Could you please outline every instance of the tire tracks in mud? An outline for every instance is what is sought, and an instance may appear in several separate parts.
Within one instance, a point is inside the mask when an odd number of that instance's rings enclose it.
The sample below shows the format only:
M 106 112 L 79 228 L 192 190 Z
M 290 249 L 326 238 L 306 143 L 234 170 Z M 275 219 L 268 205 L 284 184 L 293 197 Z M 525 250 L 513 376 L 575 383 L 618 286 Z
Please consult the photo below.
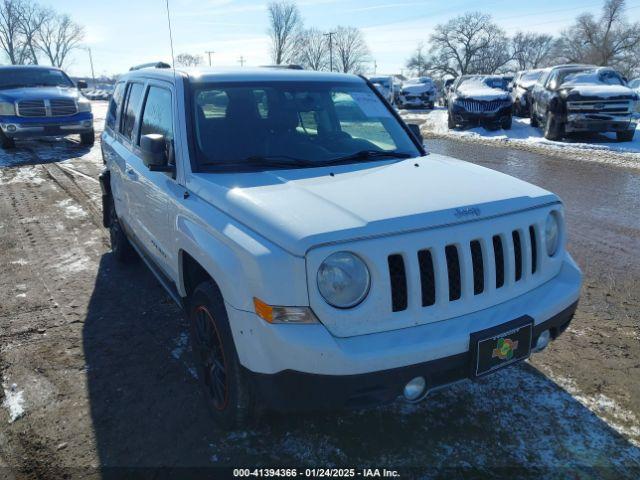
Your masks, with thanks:
M 75 175 L 54 163 L 33 166 L 40 176 L 47 176 L 52 182 L 17 182 L 4 184 L 0 190 L 0 210 L 5 210 L 6 218 L 12 219 L 2 240 L 9 243 L 4 250 L 6 264 L 15 254 L 25 261 L 21 273 L 31 284 L 30 299 L 13 304 L 13 311 L 3 308 L 2 314 L 9 327 L 0 337 L 0 384 L 5 384 L 10 380 L 6 378 L 13 364 L 18 368 L 28 367 L 12 360 L 12 349 L 33 348 L 41 351 L 44 363 L 50 362 L 44 369 L 38 368 L 38 375 L 51 378 L 51 383 L 55 384 L 60 368 L 51 352 L 65 345 L 67 337 L 77 337 L 77 324 L 84 323 L 81 303 L 75 299 L 75 292 L 80 292 L 92 272 L 83 269 L 85 261 L 90 264 L 100 245 L 108 242 L 101 224 L 102 214 L 89 193 L 79 183 Z M 17 420 L 16 428 L 7 428 L 6 436 L 13 451 L 3 453 L 3 461 L 14 468 L 18 478 L 64 478 L 65 472 L 57 466 L 65 463 L 50 441 L 40 435 L 37 426 L 32 423 Z M 61 215 L 57 203 L 72 198 L 85 212 L 86 216 L 74 219 Z M 81 230 L 92 229 L 92 235 L 99 244 L 86 247 L 77 241 L 88 236 Z M 8 287 L 16 279 L 5 278 Z M 0 404 L 4 399 L 4 391 L 0 388 Z M 17 171 L 20 166 L 7 169 Z M 45 339 L 43 332 L 50 333 Z M 35 299 L 37 304 L 29 305 Z M 14 461 L 7 462 L 12 456 Z

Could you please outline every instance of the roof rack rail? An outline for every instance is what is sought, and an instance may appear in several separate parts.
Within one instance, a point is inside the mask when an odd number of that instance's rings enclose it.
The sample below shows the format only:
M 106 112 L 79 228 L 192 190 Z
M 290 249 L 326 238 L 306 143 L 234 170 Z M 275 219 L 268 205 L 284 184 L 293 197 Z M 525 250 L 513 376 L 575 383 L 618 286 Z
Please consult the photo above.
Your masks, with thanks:
M 161 62 L 152 62 L 139 65 L 131 67 L 129 71 L 133 71 L 148 68 L 169 69 L 172 66 L 168 64 L 160 61 Z
M 299 70 L 304 70 L 304 69 L 301 65 L 291 64 L 283 64 L 279 65 L 263 65 L 259 67 L 261 68 L 278 69 Z

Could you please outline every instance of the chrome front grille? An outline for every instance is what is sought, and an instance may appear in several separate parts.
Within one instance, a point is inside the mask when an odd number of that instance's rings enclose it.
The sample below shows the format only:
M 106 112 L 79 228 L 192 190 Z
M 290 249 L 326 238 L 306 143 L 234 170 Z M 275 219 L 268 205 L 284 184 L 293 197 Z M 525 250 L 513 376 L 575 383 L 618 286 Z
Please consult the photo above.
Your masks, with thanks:
M 17 115 L 24 117 L 47 117 L 47 112 L 44 100 L 23 100 L 17 103 Z
M 62 116 L 66 116 L 73 115 L 77 113 L 77 109 L 76 102 L 71 99 L 51 99 L 50 102 L 51 116 L 57 117 Z
M 17 115 L 23 117 L 60 117 L 73 115 L 77 113 L 77 106 L 75 100 L 71 99 L 44 99 L 42 100 L 22 100 L 17 103 Z
M 470 99 L 465 99 L 457 102 L 463 108 L 468 112 L 473 113 L 485 113 L 494 112 L 507 105 L 504 100 L 497 100 L 485 101 Z
M 631 114 L 633 105 L 631 101 L 623 100 L 597 100 L 595 101 L 572 101 L 567 103 L 567 108 L 570 113 L 583 113 L 606 114 L 615 114 L 622 115 Z
M 388 257 L 392 304 L 392 312 L 400 312 L 406 310 L 408 305 L 407 271 L 414 271 L 413 261 L 418 267 L 420 282 L 421 304 L 423 308 L 431 307 L 439 303 L 451 303 L 469 299 L 487 292 L 510 288 L 530 280 L 539 272 L 538 257 L 539 246 L 541 241 L 537 224 L 494 234 L 486 238 L 480 238 L 461 243 L 451 243 L 441 248 L 425 248 L 412 255 L 393 254 Z M 445 275 L 445 279 L 438 279 L 437 275 Z M 404 265 L 410 261 L 413 265 Z M 440 263 L 444 268 L 437 268 Z

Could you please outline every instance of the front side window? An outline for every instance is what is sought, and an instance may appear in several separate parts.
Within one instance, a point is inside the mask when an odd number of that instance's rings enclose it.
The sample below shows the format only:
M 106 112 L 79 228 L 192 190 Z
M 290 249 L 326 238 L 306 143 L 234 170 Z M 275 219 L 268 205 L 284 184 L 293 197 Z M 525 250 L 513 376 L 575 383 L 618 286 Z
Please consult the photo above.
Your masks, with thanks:
M 138 83 L 131 83 L 129 86 L 124 110 L 121 121 L 121 133 L 127 138 L 131 140 L 133 139 L 133 132 L 138 112 L 140 102 L 143 92 L 143 85 Z
M 166 140 L 173 140 L 173 127 L 172 98 L 170 90 L 158 87 L 150 86 L 142 116 L 140 131 L 140 136 L 151 134 L 159 134 L 164 136 Z
M 30 68 L 23 68 L 3 69 L 0 78 L 0 90 L 4 89 L 34 87 L 65 87 L 70 88 L 75 87 L 73 83 L 65 73 L 59 70 L 54 69 Z
M 193 92 L 194 130 L 198 163 L 201 168 L 246 168 L 319 166 L 323 164 L 360 161 L 372 158 L 404 158 L 420 156 L 420 152 L 397 119 L 366 84 L 348 82 L 341 84 L 322 82 L 265 82 L 253 84 L 194 85 Z
M 124 83 L 121 82 L 116 85 L 115 89 L 109 104 L 106 121 L 106 126 L 114 130 L 116 123 L 117 115 L 121 104 L 124 91 Z

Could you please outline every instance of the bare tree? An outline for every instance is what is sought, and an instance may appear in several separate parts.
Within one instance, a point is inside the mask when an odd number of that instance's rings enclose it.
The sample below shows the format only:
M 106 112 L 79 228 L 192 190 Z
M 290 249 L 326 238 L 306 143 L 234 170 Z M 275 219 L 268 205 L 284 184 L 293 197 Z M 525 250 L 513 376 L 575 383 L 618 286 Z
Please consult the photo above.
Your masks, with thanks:
M 329 45 L 326 37 L 323 32 L 315 28 L 311 28 L 303 31 L 300 35 L 298 40 L 296 49 L 295 62 L 298 63 L 308 69 L 319 71 L 322 70 L 328 70 L 330 61 L 329 56 Z
M 21 11 L 24 3 L 20 0 L 0 0 L 0 47 L 5 54 L 12 65 L 20 64 L 24 63 L 25 55 L 26 51 L 23 33 L 21 27 Z
M 298 8 L 295 2 L 288 0 L 282 0 L 268 4 L 268 9 L 270 25 L 269 32 L 271 39 L 272 61 L 278 65 L 291 62 L 295 55 L 295 50 L 303 24 Z
M 62 67 L 67 59 L 71 51 L 78 47 L 84 38 L 85 34 L 83 27 L 77 24 L 67 15 L 53 15 L 46 19 L 42 24 L 36 35 L 36 40 L 37 48 L 43 53 L 53 66 Z
M 454 18 L 445 24 L 437 25 L 430 39 L 431 46 L 430 51 L 434 69 L 443 73 L 455 76 L 471 73 L 493 73 L 506 65 L 511 59 L 507 48 L 508 44 L 506 35 L 498 26 L 493 23 L 490 16 L 479 12 L 469 12 Z
M 24 47 L 32 64 L 38 64 L 37 45 L 37 36 L 44 23 L 48 21 L 55 15 L 52 10 L 43 8 L 36 3 L 27 0 L 22 5 L 20 12 L 20 31 L 23 38 Z
M 197 67 L 203 63 L 203 57 L 200 55 L 194 55 L 187 53 L 181 53 L 176 56 L 175 60 L 176 66 L 187 67 Z
M 547 66 L 552 59 L 552 54 L 555 44 L 553 36 L 545 34 L 517 32 L 511 39 L 511 44 L 512 56 L 519 70 L 524 70 L 535 69 Z
M 339 70 L 345 73 L 351 73 L 360 74 L 365 72 L 367 64 L 370 60 L 370 52 L 368 47 L 360 30 L 354 27 L 346 27 L 340 26 L 335 29 L 334 42 L 334 47 L 337 54 L 338 66 Z
M 419 43 L 419 44 L 412 56 L 407 60 L 406 67 L 416 74 L 418 76 L 426 76 L 432 67 L 432 63 L 428 55 L 425 51 L 425 47 L 423 43 Z
M 591 13 L 585 13 L 579 16 L 573 26 L 562 33 L 558 46 L 558 54 L 563 61 L 586 63 L 611 66 L 619 69 L 625 73 L 630 73 L 638 64 L 633 65 L 633 59 L 640 45 L 640 22 L 631 23 L 625 18 L 626 0 L 605 0 L 600 18 L 596 18 Z

